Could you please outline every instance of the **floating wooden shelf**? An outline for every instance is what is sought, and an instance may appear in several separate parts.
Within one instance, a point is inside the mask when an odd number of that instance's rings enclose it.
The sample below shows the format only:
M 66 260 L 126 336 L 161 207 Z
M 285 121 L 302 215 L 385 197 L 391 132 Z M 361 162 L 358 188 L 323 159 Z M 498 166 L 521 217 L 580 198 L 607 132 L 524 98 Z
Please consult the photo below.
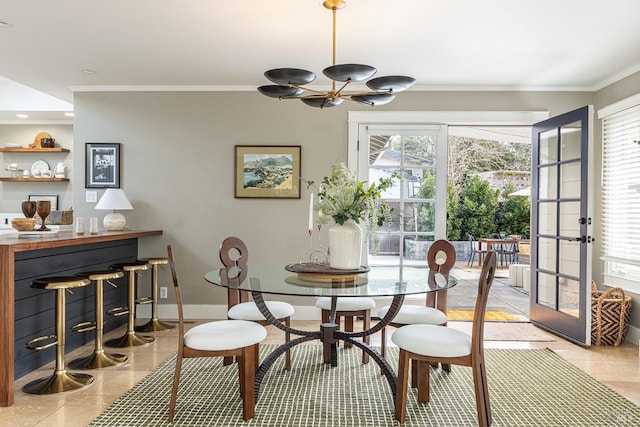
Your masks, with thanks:
M 0 182 L 68 182 L 70 178 L 38 178 L 32 177 L 28 178 L 18 177 L 0 177 Z
M 29 152 L 30 153 L 49 153 L 60 152 L 67 153 L 71 151 L 69 149 L 58 147 L 53 148 L 44 148 L 40 149 L 26 148 L 0 148 L 0 152 L 8 152 L 25 153 Z

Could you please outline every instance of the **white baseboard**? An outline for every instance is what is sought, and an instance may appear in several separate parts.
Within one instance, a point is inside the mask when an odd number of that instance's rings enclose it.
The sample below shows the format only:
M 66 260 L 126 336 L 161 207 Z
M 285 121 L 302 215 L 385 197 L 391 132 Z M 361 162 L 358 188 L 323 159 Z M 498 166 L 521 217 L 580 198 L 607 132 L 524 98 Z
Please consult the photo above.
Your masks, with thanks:
M 227 319 L 227 305 L 183 305 L 184 320 Z M 295 310 L 292 320 L 320 320 L 321 316 L 320 309 L 314 306 L 294 306 Z M 177 305 L 173 304 L 158 304 L 158 317 L 161 319 L 177 319 L 178 315 L 177 310 Z M 151 317 L 151 304 L 139 305 L 136 309 L 136 317 L 141 318 L 147 318 Z

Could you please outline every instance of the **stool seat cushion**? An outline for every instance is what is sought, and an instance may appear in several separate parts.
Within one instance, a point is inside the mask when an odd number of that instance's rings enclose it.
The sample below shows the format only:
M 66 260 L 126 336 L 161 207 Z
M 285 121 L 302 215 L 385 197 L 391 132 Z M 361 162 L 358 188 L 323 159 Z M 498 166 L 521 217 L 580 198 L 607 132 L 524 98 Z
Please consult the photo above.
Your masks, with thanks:
M 228 311 L 228 317 L 232 319 L 255 321 L 264 321 L 266 319 L 259 310 L 255 302 L 251 301 L 249 302 L 241 303 L 233 306 Z M 269 310 L 277 319 L 281 319 L 292 316 L 295 311 L 294 307 L 289 303 L 278 301 L 265 301 L 266 305 Z
M 397 324 L 409 325 L 412 324 L 421 324 L 442 325 L 447 322 L 446 314 L 441 311 L 431 307 L 405 304 L 401 306 L 400 310 L 391 322 Z M 389 311 L 390 305 L 386 305 L 378 310 L 378 317 L 383 318 L 387 313 Z
M 144 261 L 133 261 L 131 262 L 127 262 L 114 264 L 110 266 L 110 268 L 119 269 L 124 271 L 128 271 L 149 270 L 149 264 Z
M 76 274 L 79 276 L 88 278 L 90 280 L 106 280 L 111 279 L 122 278 L 124 275 L 123 271 L 114 269 L 109 270 L 84 271 Z
M 374 299 L 367 297 L 337 297 L 336 311 L 346 311 L 369 310 L 375 307 L 376 304 Z M 327 297 L 322 297 L 317 299 L 315 304 L 315 306 L 324 310 L 331 310 L 331 298 Z
M 57 289 L 63 289 L 87 286 L 92 282 L 89 279 L 81 277 L 75 276 L 59 276 L 55 277 L 44 277 L 36 279 L 32 281 L 30 286 L 31 288 L 52 290 Z
M 256 344 L 264 340 L 267 335 L 266 329 L 262 326 L 253 322 L 241 320 L 222 320 L 200 324 L 188 330 L 184 336 L 184 343 L 187 347 L 198 350 L 219 351 L 229 350 L 241 348 Z
M 393 333 L 391 339 L 400 348 L 419 355 L 438 357 L 459 357 L 466 356 L 471 354 L 471 336 L 463 332 L 448 327 L 433 325 L 416 324 L 412 325 L 402 326 Z
M 137 260 L 153 265 L 163 265 L 168 264 L 168 258 L 156 257 L 152 257 L 148 258 L 144 258 Z

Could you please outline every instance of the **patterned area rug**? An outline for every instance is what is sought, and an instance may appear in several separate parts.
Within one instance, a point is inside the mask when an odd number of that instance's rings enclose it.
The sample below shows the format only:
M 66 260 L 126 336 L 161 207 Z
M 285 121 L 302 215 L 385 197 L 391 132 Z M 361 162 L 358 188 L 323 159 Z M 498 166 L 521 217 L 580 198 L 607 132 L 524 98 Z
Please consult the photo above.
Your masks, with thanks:
M 175 358 L 171 357 L 99 416 L 89 426 L 271 426 L 327 426 L 400 426 L 395 419 L 390 387 L 374 362 L 364 365 L 360 363 L 361 352 L 356 348 L 339 350 L 339 368 L 330 368 L 322 363 L 321 347 L 316 345 L 299 345 L 292 350 L 292 371 L 286 372 L 281 359 L 274 365 L 262 384 L 255 418 L 248 422 L 242 421 L 240 400 L 237 391 L 237 369 L 233 366 L 223 367 L 220 359 L 187 359 L 184 364 L 175 420 L 172 425 L 166 421 Z M 511 426 L 640 426 L 640 408 L 584 373 L 549 350 L 487 349 L 486 353 L 489 385 L 494 427 Z M 470 368 L 454 367 L 450 374 L 434 369 L 431 379 L 431 403 L 418 405 L 415 390 L 409 391 L 407 422 L 402 426 L 477 426 L 474 394 Z M 389 348 L 391 366 L 397 366 L 397 348 Z M 262 357 L 274 348 L 271 344 L 261 347 Z

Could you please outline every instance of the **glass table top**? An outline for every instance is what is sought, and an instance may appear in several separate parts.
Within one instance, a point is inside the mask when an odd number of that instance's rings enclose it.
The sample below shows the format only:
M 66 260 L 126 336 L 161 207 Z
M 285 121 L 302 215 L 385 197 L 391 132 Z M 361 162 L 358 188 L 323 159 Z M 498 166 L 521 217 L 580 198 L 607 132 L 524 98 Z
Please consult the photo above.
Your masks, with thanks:
M 276 264 L 254 264 L 235 266 L 211 271 L 205 274 L 205 280 L 212 284 L 224 287 L 268 294 L 304 296 L 376 297 L 417 294 L 445 290 L 457 285 L 457 279 L 450 275 L 446 276 L 432 272 L 427 268 L 421 268 L 402 266 L 370 266 L 368 272 L 361 274 L 331 275 L 311 275 L 286 271 L 284 262 Z

